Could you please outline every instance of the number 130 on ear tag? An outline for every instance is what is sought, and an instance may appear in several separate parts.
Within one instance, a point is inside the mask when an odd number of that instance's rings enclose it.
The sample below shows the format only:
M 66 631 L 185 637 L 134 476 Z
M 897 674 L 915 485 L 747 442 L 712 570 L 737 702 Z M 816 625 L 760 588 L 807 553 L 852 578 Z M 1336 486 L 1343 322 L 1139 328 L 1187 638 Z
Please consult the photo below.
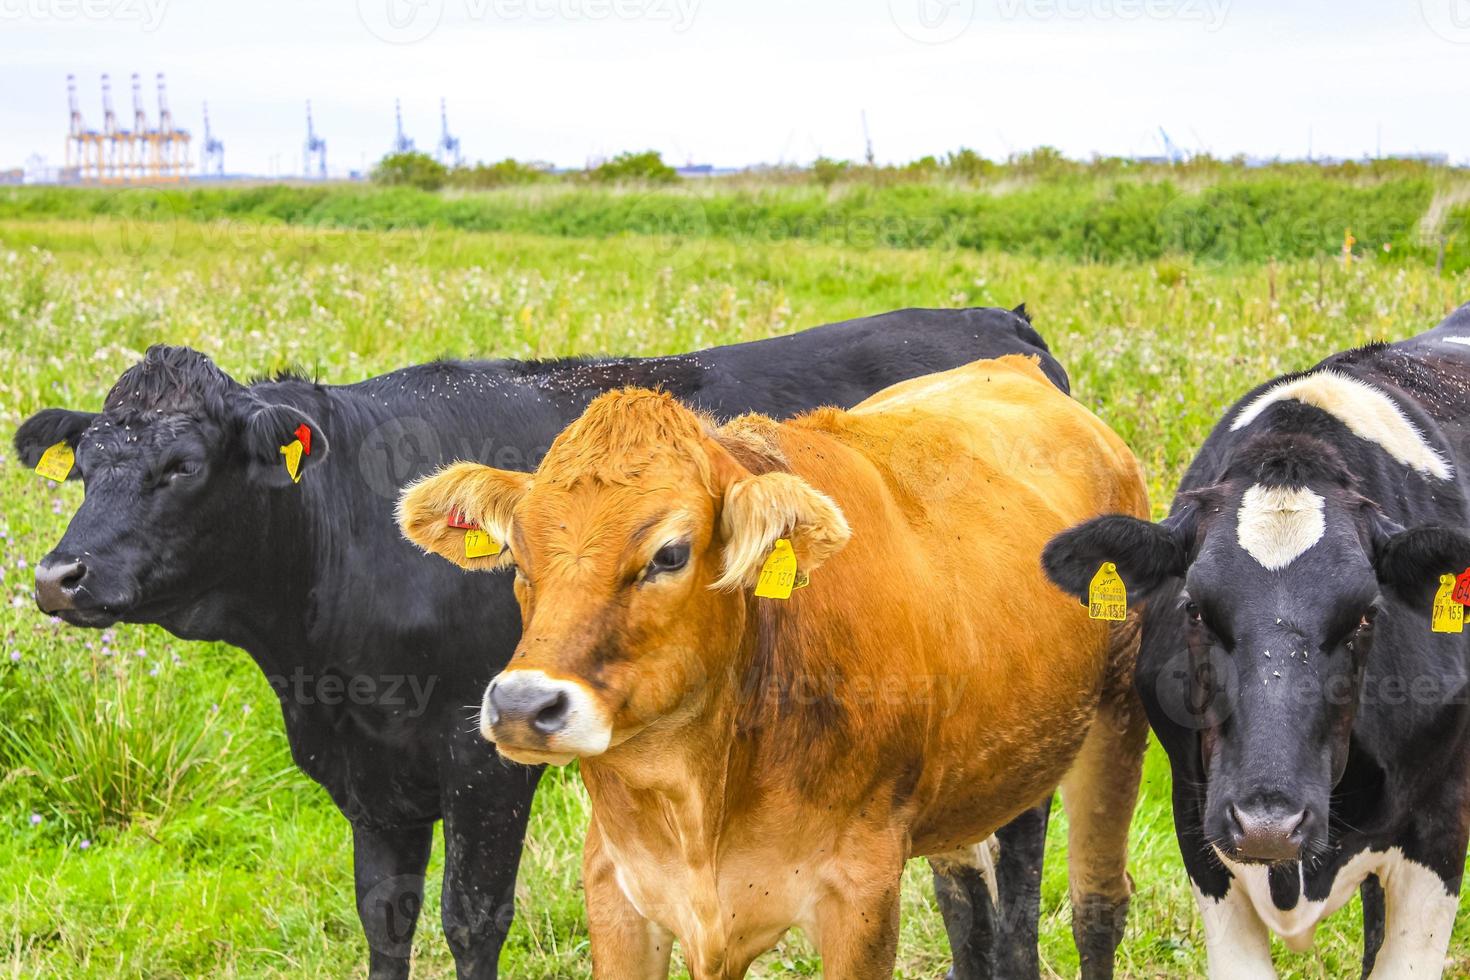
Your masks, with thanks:
M 1127 615 L 1127 594 L 1125 585 L 1117 573 L 1115 563 L 1108 562 L 1103 564 L 1090 582 L 1088 602 L 1088 616 L 1094 620 L 1125 622 Z
M 783 538 L 777 540 L 761 571 L 755 593 L 757 597 L 785 600 L 789 598 L 797 583 L 797 560 L 789 540 Z

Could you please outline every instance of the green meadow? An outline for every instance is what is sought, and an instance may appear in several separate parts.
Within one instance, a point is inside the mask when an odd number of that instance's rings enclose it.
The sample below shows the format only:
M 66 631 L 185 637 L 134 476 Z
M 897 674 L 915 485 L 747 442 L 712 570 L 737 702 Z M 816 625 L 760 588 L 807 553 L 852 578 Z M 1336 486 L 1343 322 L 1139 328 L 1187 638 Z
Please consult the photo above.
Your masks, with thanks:
M 1159 230 L 1157 189 L 1062 188 L 1055 200 L 1114 201 L 1053 235 L 1043 201 L 1001 193 L 926 187 L 750 190 L 700 196 L 554 188 L 483 196 L 256 189 L 244 200 L 225 192 L 0 194 L 0 557 L 0 968 L 15 976 L 354 976 L 364 972 L 365 950 L 353 908 L 349 830 L 323 792 L 292 767 L 273 694 L 246 654 L 229 646 L 180 641 L 152 627 L 83 632 L 53 623 L 31 603 L 31 567 L 56 542 L 83 493 L 78 484 L 56 487 L 16 464 L 7 440 L 24 416 L 47 405 L 95 409 L 115 377 L 156 341 L 199 347 L 240 379 L 292 365 L 339 384 L 434 357 L 527 357 L 589 352 L 657 354 L 747 340 L 903 306 L 1026 305 L 1072 376 L 1077 397 L 1118 431 L 1144 461 L 1157 514 L 1218 414 L 1249 386 L 1346 346 L 1419 332 L 1470 295 L 1470 278 L 1413 230 L 1439 200 L 1438 228 L 1459 214 L 1432 180 L 1354 183 L 1337 210 L 1313 211 L 1321 188 L 1248 183 Z M 586 802 L 574 771 L 548 773 L 534 811 L 503 976 L 570 979 L 590 973 L 578 872 Z M 1203 940 L 1173 836 L 1167 765 L 1154 748 L 1133 830 L 1134 907 L 1118 965 L 1126 977 L 1203 976 Z M 925 864 L 914 861 L 905 880 L 900 976 L 942 978 L 948 955 Z M 1065 877 L 1065 819 L 1057 811 L 1044 876 L 1041 953 L 1049 975 L 1076 976 Z M 1322 930 L 1311 954 L 1277 953 L 1283 977 L 1356 977 L 1361 923 L 1356 901 Z M 438 854 L 415 949 L 419 977 L 454 975 L 438 919 Z M 810 234 L 740 233 L 729 214 L 778 203 L 825 217 Z M 757 976 L 820 975 L 812 948 L 796 933 L 758 964 Z M 959 215 L 951 227 L 992 229 L 978 238 L 921 236 L 909 211 L 882 225 L 889 206 Z M 1463 916 L 1452 947 L 1451 975 L 1470 976 L 1470 917 Z M 1350 265 L 1336 255 L 1351 216 L 1360 245 Z M 963 201 L 980 194 L 1001 202 L 997 216 L 974 216 Z M 1208 220 L 1232 230 L 1234 246 L 1203 234 Z M 612 208 L 677 218 L 586 217 Z M 1038 221 L 1024 242 L 1013 223 Z

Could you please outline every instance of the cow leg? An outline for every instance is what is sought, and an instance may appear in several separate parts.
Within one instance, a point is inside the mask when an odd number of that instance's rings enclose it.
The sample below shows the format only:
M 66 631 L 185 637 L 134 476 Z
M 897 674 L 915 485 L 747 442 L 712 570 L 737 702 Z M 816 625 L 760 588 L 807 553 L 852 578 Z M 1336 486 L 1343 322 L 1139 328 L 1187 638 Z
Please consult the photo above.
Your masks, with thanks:
M 595 813 L 590 821 L 584 846 L 583 871 L 593 975 L 596 980 L 667 980 L 673 940 L 671 932 L 642 915 L 629 899 L 618 882 L 616 869 L 605 848 Z
M 1447 882 L 1428 867 L 1405 858 L 1380 869 L 1379 876 L 1383 884 L 1385 917 L 1384 935 L 1371 976 L 1387 978 L 1415 977 L 1436 978 L 1442 974 L 1457 911 L 1459 881 Z
M 1031 980 L 1040 976 L 1038 929 L 1041 880 L 1051 797 L 1001 828 L 988 844 L 989 852 L 964 861 L 960 853 L 931 858 L 937 900 L 946 926 L 954 961 L 948 980 Z
M 900 895 L 903 860 L 896 855 L 892 861 L 852 868 L 845 887 L 821 900 L 816 911 L 815 923 L 824 976 L 832 980 L 888 980 L 893 977 L 896 964 L 899 927 Z
M 542 772 L 541 768 L 508 764 L 492 759 L 486 772 L 473 782 L 454 786 L 445 803 L 444 834 L 446 848 L 441 913 L 446 939 L 454 956 L 458 980 L 493 980 L 497 977 L 499 954 L 513 920 L 516 877 L 534 791 Z
M 1363 924 L 1364 950 L 1361 976 L 1365 980 L 1372 974 L 1376 958 L 1384 940 L 1385 926 L 1385 900 L 1383 887 L 1377 875 L 1368 875 L 1360 885 L 1360 893 L 1363 912 Z
M 1271 957 L 1270 938 L 1266 927 L 1257 914 L 1243 888 L 1232 882 L 1224 896 L 1218 899 L 1207 897 L 1195 887 L 1195 897 L 1201 916 L 1205 937 L 1209 980 L 1274 980 L 1277 976 Z
M 386 830 L 353 824 L 354 874 L 359 918 L 370 948 L 369 980 L 397 980 L 408 977 L 412 951 L 412 941 L 422 903 L 425 872 L 432 844 L 433 823 Z
M 1132 884 L 1127 872 L 1128 832 L 1137 801 L 1148 729 L 1145 715 L 1131 695 L 1105 699 L 1062 786 L 1062 798 L 1068 820 L 1070 893 L 1073 913 L 1073 937 L 1079 952 L 1083 980 L 1112 977 L 1116 950 L 1124 934 Z

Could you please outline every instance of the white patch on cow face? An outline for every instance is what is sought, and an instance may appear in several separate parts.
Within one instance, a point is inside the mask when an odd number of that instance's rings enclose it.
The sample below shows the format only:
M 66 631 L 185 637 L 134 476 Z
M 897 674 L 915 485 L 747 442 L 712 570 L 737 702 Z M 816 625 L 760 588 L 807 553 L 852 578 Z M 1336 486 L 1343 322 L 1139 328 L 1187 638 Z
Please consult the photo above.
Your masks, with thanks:
M 1251 557 L 1268 570 L 1278 570 L 1286 567 L 1320 540 L 1325 532 L 1325 499 L 1309 489 L 1254 485 L 1245 492 L 1238 513 L 1237 533 L 1239 544 Z
M 1303 890 L 1292 910 L 1278 909 L 1272 899 L 1266 866 L 1235 863 L 1216 848 L 1216 854 L 1234 878 L 1225 896 L 1218 900 L 1205 897 L 1195 888 L 1195 895 L 1204 922 L 1211 980 L 1276 977 L 1270 958 L 1268 928 L 1296 953 L 1309 949 L 1320 923 L 1348 903 L 1368 876 L 1377 874 L 1385 891 L 1386 936 L 1375 963 L 1374 977 L 1439 977 L 1442 971 L 1457 908 L 1457 896 L 1451 895 L 1442 879 L 1426 867 L 1410 860 L 1397 847 L 1382 851 L 1362 851 L 1350 858 L 1336 874 L 1326 900 L 1310 901 Z
M 514 761 L 530 764 L 566 764 L 574 758 L 601 755 L 610 745 L 613 727 L 597 702 L 586 688 L 576 682 L 553 678 L 538 669 L 504 671 L 490 682 L 482 701 L 480 719 L 481 734 L 486 740 L 495 742 L 500 753 Z M 521 746 L 502 742 L 496 725 L 492 693 L 498 690 L 503 695 L 521 693 L 559 694 L 567 700 L 561 727 L 544 737 L 543 745 Z
M 1443 342 L 1448 343 L 1466 346 L 1470 346 L 1470 337 L 1448 337 L 1443 338 Z
M 1378 445 L 1400 462 L 1422 473 L 1444 480 L 1452 479 L 1454 469 L 1425 438 L 1394 401 L 1385 393 L 1372 385 L 1333 371 L 1322 371 L 1277 385 L 1263 393 L 1241 411 L 1230 427 L 1234 432 L 1249 425 L 1271 405 L 1282 401 L 1293 400 L 1314 406 L 1336 417 L 1355 434 Z

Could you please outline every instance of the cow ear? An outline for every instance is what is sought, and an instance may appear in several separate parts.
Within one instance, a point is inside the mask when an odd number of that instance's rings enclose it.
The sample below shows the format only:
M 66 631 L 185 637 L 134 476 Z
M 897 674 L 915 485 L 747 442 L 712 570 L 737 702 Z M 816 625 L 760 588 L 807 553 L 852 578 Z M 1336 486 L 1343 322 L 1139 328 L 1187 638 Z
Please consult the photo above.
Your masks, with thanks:
M 1459 575 L 1470 567 L 1470 538 L 1460 531 L 1449 527 L 1429 525 L 1405 529 L 1380 516 L 1374 520 L 1370 528 L 1373 543 L 1375 572 L 1383 590 L 1415 608 L 1428 609 L 1440 584 L 1440 577 L 1446 574 Z
M 1043 550 L 1042 565 L 1047 576 L 1066 593 L 1085 601 L 1093 578 L 1104 563 L 1114 563 L 1130 595 L 1143 598 L 1169 579 L 1183 576 L 1187 570 L 1196 527 L 1194 505 L 1187 504 L 1181 512 L 1158 524 L 1125 515 L 1108 515 L 1094 519 L 1055 536 Z
M 400 495 L 397 516 L 403 535 L 426 552 L 436 554 L 461 567 L 470 570 L 489 570 L 512 561 L 510 550 L 506 547 L 514 508 L 529 488 L 532 474 L 502 470 L 471 462 L 459 462 L 448 466 L 406 487 Z M 490 553 L 476 557 L 467 557 L 467 528 L 458 525 L 470 525 L 489 534 L 493 542 Z
M 712 588 L 728 590 L 754 588 L 764 564 L 779 538 L 790 540 L 800 572 L 812 572 L 846 545 L 852 532 L 837 503 L 793 474 L 777 472 L 736 479 L 725 488 L 721 516 L 721 533 L 724 544 L 723 572 Z
M 326 436 L 314 418 L 302 410 L 280 403 L 255 403 L 244 416 L 241 433 L 242 443 L 248 459 L 251 476 L 272 487 L 287 487 L 306 479 L 306 474 L 323 463 L 330 450 Z M 299 454 L 292 446 L 297 442 L 301 443 Z
M 39 462 L 46 450 L 60 443 L 66 443 L 74 452 L 80 436 L 90 427 L 97 416 L 93 413 L 51 408 L 42 410 L 25 421 L 18 429 L 14 438 L 14 445 L 18 458 L 25 467 L 34 468 Z M 80 473 L 74 466 L 67 479 L 79 479 Z

